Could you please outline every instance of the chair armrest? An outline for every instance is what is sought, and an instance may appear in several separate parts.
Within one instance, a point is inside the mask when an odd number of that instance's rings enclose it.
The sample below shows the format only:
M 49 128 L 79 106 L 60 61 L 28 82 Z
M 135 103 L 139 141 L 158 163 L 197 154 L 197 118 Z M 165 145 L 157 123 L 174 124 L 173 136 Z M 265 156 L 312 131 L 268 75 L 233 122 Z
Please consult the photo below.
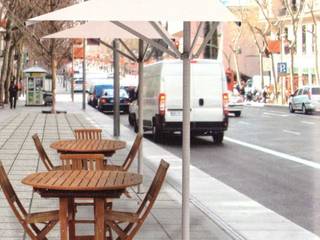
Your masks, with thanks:
M 128 222 L 133 223 L 138 221 L 139 219 L 138 215 L 135 213 L 126 212 L 114 211 L 106 211 L 105 216 L 106 221 L 126 222 Z
M 124 171 L 122 167 L 117 165 L 105 165 L 104 168 L 104 170 L 115 171 Z
M 59 211 L 57 210 L 55 210 L 53 211 L 39 212 L 28 214 L 26 218 L 26 222 L 29 223 L 39 223 L 56 220 L 59 220 Z

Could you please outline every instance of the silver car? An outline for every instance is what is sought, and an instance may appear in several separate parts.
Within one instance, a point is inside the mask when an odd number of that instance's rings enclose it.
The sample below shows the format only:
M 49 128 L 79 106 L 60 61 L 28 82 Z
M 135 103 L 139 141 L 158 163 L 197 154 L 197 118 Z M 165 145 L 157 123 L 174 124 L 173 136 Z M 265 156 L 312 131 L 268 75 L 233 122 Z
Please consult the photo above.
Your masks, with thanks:
M 303 87 L 298 89 L 290 96 L 289 101 L 289 111 L 293 114 L 296 110 L 301 111 L 305 114 L 311 113 L 315 111 L 320 111 L 320 86 L 305 86 Z
M 229 113 L 233 113 L 236 117 L 240 117 L 241 113 L 243 109 L 243 105 L 244 105 L 242 96 L 240 95 L 236 89 L 233 90 L 235 91 L 228 91 L 229 102 L 228 103 L 228 111 Z

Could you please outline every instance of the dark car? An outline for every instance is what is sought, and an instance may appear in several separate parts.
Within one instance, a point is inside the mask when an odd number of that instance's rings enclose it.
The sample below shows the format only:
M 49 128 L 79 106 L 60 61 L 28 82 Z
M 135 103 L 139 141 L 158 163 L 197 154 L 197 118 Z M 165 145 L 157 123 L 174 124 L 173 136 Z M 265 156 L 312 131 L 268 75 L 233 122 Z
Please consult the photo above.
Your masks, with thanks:
M 103 91 L 103 95 L 102 95 L 99 100 L 98 107 L 99 111 L 105 112 L 109 111 L 113 111 L 114 105 L 113 89 L 106 89 Z M 122 88 L 120 90 L 120 111 L 127 113 L 128 113 L 129 109 L 129 104 L 130 102 L 128 94 L 126 90 Z
M 107 84 L 101 84 L 99 85 L 93 85 L 88 92 L 89 94 L 88 100 L 88 104 L 94 107 L 97 107 L 99 99 L 103 93 L 104 90 L 107 89 L 113 89 L 113 85 Z

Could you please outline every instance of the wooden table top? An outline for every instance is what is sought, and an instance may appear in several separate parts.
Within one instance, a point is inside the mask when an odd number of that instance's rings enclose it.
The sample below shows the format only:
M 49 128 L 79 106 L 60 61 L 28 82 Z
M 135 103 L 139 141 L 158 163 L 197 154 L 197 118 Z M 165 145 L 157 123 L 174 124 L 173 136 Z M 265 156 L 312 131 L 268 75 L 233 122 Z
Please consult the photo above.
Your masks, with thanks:
M 50 147 L 57 150 L 61 152 L 67 152 L 88 153 L 98 153 L 109 152 L 113 152 L 117 150 L 122 149 L 126 147 L 126 143 L 122 141 L 116 140 L 62 140 L 54 142 L 50 146 Z
M 54 171 L 35 173 L 29 175 L 22 180 L 23 184 L 29 185 L 36 189 L 56 190 L 65 191 L 98 191 L 113 190 L 124 189 L 128 187 L 134 186 L 142 183 L 142 175 L 134 173 L 119 171 L 97 170 L 99 171 L 73 170 L 57 170 L 59 171 Z

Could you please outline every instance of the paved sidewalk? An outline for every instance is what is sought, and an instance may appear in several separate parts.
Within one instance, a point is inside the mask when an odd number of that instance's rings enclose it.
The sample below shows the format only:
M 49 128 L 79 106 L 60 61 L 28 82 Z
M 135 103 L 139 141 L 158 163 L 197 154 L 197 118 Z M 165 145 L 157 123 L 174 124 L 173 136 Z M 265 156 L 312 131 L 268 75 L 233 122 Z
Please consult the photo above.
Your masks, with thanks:
M 192 166 L 191 171 L 191 239 L 239 239 L 262 240 L 319 240 L 319 237 L 281 216 L 198 169 Z M 85 127 L 94 126 L 102 128 L 105 137 L 111 137 L 113 128 L 112 117 L 102 114 L 90 107 L 83 113 L 80 102 L 70 104 L 68 95 L 59 95 L 59 103 L 57 109 L 69 111 L 67 115 L 47 115 L 39 114 L 40 108 L 18 108 L 20 114 L 8 114 L 8 120 L 0 124 L 0 159 L 5 155 L 6 167 L 10 172 L 10 177 L 17 187 L 26 205 L 33 210 L 51 206 L 56 207 L 56 201 L 45 202 L 44 198 L 40 200 L 37 194 L 32 194 L 29 188 L 21 185 L 20 180 L 25 174 L 43 168 L 42 164 L 35 161 L 35 152 L 31 142 L 31 132 L 39 131 L 47 149 L 50 142 L 56 139 L 72 137 L 72 129 L 79 127 Z M 161 194 L 160 199 L 137 239 L 181 239 L 181 224 L 181 159 L 148 140 L 144 138 L 145 170 L 145 187 L 147 187 L 161 158 L 165 159 L 171 163 L 166 184 Z M 20 232 L 15 230 L 19 227 L 12 215 L 11 211 L 7 210 L 6 206 L 1 200 L 0 205 L 0 217 L 4 213 L 3 228 L 0 221 L 0 235 L 6 237 L 0 239 L 19 239 Z M 135 135 L 131 129 L 121 126 L 121 139 L 131 144 Z M 135 198 L 130 201 L 129 207 L 135 207 L 141 196 L 134 194 Z M 124 158 L 126 150 L 116 154 L 113 160 L 118 161 Z M 58 157 L 54 151 L 50 151 L 50 156 L 58 162 Z M 53 238 L 58 236 L 58 227 L 52 234 Z M 80 214 L 88 216 L 88 210 L 84 209 Z M 118 204 L 125 208 L 123 202 L 128 203 L 126 199 Z M 81 231 L 91 231 L 91 228 L 82 228 Z M 82 98 L 77 95 L 78 101 Z M 137 169 L 134 165 L 132 170 Z M 23 165 L 20 159 L 24 160 Z
M 57 199 L 41 199 L 37 193 L 33 193 L 31 188 L 22 184 L 21 179 L 28 174 L 38 171 L 45 171 L 43 164 L 39 160 L 31 137 L 34 133 L 38 133 L 51 159 L 55 164 L 59 163 L 58 155 L 55 151 L 49 148 L 50 143 L 56 140 L 61 139 L 73 138 L 73 128 L 91 127 L 99 123 L 92 122 L 96 115 L 89 116 L 92 114 L 100 114 L 94 111 L 88 109 L 87 113 L 81 113 L 76 105 L 68 104 L 67 106 L 61 101 L 59 107 L 66 107 L 69 112 L 66 114 L 60 114 L 56 115 L 40 113 L 43 108 L 25 108 L 20 104 L 15 111 L 8 109 L 0 110 L 0 157 L 19 197 L 26 209 L 32 212 L 59 208 Z M 138 235 L 135 239 L 158 239 L 165 240 L 181 239 L 181 194 L 172 186 L 167 182 L 162 189 L 160 196 L 146 222 Z M 203 212 L 193 204 L 191 207 L 191 239 L 208 239 L 212 240 L 216 239 L 227 240 L 231 239 Z M 15 218 L 4 197 L 0 190 L 0 240 L 16 240 L 29 239 L 24 233 L 22 228 Z M 135 188 L 131 190 L 132 199 L 122 199 L 115 202 L 115 209 L 135 211 L 144 195 L 135 194 Z M 148 187 L 154 175 L 154 168 L 147 165 L 144 169 L 144 187 Z M 121 151 L 117 152 L 112 159 L 116 162 L 122 162 L 129 149 Z M 92 210 L 88 207 L 79 209 L 79 216 L 87 218 Z M 87 234 L 93 232 L 92 226 L 82 226 L 77 229 L 80 233 Z M 49 239 L 59 239 L 59 225 L 49 234 Z M 109 131 L 104 127 L 104 137 L 110 137 Z M 128 140 L 128 149 L 134 138 L 133 133 Z M 101 114 L 100 121 L 108 118 Z M 162 156 L 159 156 L 158 162 Z M 135 167 L 131 169 L 134 171 Z

